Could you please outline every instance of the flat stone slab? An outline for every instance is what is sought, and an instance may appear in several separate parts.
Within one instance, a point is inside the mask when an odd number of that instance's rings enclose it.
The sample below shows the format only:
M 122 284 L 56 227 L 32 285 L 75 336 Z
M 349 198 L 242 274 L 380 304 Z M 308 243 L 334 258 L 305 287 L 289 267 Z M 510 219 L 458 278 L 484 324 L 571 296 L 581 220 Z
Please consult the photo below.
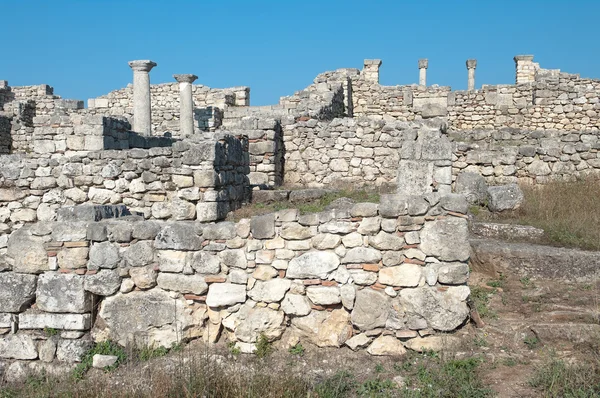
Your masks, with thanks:
M 125 205 L 79 205 L 77 206 L 72 206 L 60 208 L 57 213 L 57 221 L 99 221 L 103 219 L 119 218 L 133 215 Z
M 526 239 L 532 241 L 540 240 L 544 235 L 544 230 L 532 226 L 509 224 L 476 222 L 471 225 L 471 233 L 479 237 L 506 240 L 521 240 Z
M 535 244 L 517 243 L 487 239 L 471 239 L 472 254 L 471 263 L 472 269 L 479 272 L 494 273 L 501 271 L 511 270 L 525 276 L 549 279 L 559 279 L 584 283 L 594 280 L 600 274 L 600 252 L 585 251 L 577 249 L 564 248 Z

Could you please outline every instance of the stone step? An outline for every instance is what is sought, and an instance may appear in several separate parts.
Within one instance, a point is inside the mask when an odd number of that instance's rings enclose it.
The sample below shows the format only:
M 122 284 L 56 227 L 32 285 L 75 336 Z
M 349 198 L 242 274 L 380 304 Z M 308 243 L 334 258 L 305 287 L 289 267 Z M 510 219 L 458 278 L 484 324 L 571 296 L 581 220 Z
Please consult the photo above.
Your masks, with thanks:
M 99 221 L 103 219 L 114 218 L 120 218 L 133 215 L 125 205 L 79 205 L 75 206 L 72 206 L 60 208 L 57 213 L 57 221 Z
M 567 341 L 573 343 L 592 343 L 597 342 L 600 335 L 600 325 L 588 323 L 538 323 L 530 326 L 531 330 L 542 343 L 556 342 L 559 343 Z
M 512 241 L 517 240 L 522 241 L 524 240 L 537 243 L 544 237 L 544 230 L 532 226 L 512 224 L 477 222 L 471 223 L 471 233 L 476 236 L 482 238 L 487 238 Z
M 472 254 L 470 262 L 473 270 L 493 275 L 499 272 L 509 272 L 533 278 L 554 279 L 584 283 L 595 282 L 600 274 L 600 252 L 585 251 L 578 249 L 562 248 L 536 244 L 508 242 L 489 239 L 470 239 Z

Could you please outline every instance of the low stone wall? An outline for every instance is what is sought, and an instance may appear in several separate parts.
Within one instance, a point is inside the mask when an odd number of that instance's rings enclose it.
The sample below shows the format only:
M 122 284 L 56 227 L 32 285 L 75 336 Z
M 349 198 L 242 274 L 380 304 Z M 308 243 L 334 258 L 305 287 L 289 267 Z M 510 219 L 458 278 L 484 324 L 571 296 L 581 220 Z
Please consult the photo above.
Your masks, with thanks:
M 83 203 L 104 204 L 127 204 L 133 211 L 142 213 L 146 218 L 164 219 L 212 221 L 223 218 L 230 210 L 237 208 L 249 200 L 248 176 L 249 168 L 247 138 L 217 135 L 201 141 L 174 142 L 172 147 L 156 147 L 145 149 L 87 151 L 70 152 L 58 157 L 53 155 L 61 141 L 48 139 L 35 142 L 34 153 L 18 155 L 0 155 L 0 226 L 3 231 L 19 228 L 23 223 L 54 220 L 60 207 Z M 70 138 L 88 137 L 97 138 L 92 135 L 66 135 L 67 147 Z M 81 128 L 88 129 L 97 127 L 86 124 Z
M 372 355 L 402 355 L 406 348 L 420 349 L 439 342 L 436 333 L 453 331 L 467 320 L 469 244 L 467 240 L 466 201 L 464 196 L 431 194 L 425 197 L 390 195 L 382 197 L 381 204 L 361 203 L 345 209 L 302 215 L 292 209 L 239 221 L 216 223 L 145 221 L 141 219 L 37 223 L 3 236 L 7 252 L 0 271 L 0 359 L 9 372 L 35 368 L 40 362 L 56 364 L 77 362 L 93 341 L 112 339 L 124 345 L 165 346 L 200 337 L 211 343 L 223 338 L 233 342 L 244 352 L 252 352 L 260 335 L 292 346 L 300 340 L 324 347 L 366 348 Z M 60 332 L 50 337 L 43 329 Z
M 573 180 L 579 177 L 592 176 L 600 176 L 600 137 L 597 132 L 579 131 L 531 131 L 520 129 L 502 129 L 498 130 L 452 131 L 448 135 L 453 142 L 454 159 L 452 163 L 452 172 L 454 176 L 461 172 L 474 172 L 484 176 L 490 185 L 495 185 L 518 182 L 525 183 L 546 183 L 553 180 Z

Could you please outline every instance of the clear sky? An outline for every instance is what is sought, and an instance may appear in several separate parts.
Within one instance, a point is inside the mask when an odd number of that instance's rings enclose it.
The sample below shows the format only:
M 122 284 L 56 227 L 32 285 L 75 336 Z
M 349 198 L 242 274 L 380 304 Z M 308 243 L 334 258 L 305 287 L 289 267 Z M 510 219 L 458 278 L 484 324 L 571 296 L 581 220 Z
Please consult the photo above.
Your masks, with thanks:
M 542 67 L 576 73 L 586 77 L 600 77 L 600 40 L 597 32 L 600 1 L 514 0 L 489 1 L 481 0 L 401 1 L 276 0 L 194 0 L 0 0 L 2 36 L 0 51 L 0 79 L 8 80 L 10 85 L 51 84 L 62 98 L 88 99 L 125 86 L 133 79 L 127 60 L 150 59 L 159 64 L 151 73 L 151 83 L 170 82 L 174 73 L 193 73 L 199 76 L 198 83 L 212 87 L 251 86 L 251 105 L 275 104 L 281 96 L 288 95 L 309 85 L 318 73 L 344 67 L 362 68 L 363 58 L 379 58 L 383 60 L 379 82 L 386 85 L 409 84 L 418 82 L 418 58 L 429 58 L 428 84 L 450 85 L 455 89 L 465 89 L 467 83 L 466 58 L 477 58 L 476 84 L 514 84 L 514 54 L 533 54 Z

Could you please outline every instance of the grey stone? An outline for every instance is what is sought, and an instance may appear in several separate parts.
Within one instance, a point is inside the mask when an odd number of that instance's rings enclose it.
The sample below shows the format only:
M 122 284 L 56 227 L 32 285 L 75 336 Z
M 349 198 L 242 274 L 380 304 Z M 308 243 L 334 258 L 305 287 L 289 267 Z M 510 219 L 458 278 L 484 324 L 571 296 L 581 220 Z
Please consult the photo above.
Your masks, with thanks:
M 129 269 L 129 273 L 130 279 L 123 279 L 124 282 L 128 281 L 132 281 L 134 285 L 141 289 L 148 289 L 152 288 L 156 286 L 157 273 L 151 265 L 146 267 L 138 267 Z M 127 285 L 132 285 L 129 283 L 126 285 L 122 284 L 120 291 L 123 292 L 127 292 Z M 130 287 L 133 289 L 133 286 Z
M 470 246 L 468 240 L 468 229 L 467 222 L 464 218 L 450 217 L 445 219 L 427 222 L 423 228 L 420 235 L 421 242 L 420 247 L 423 253 L 429 256 L 433 256 L 443 261 L 466 261 L 470 255 Z
M 118 293 L 113 296 L 105 298 L 102 302 L 92 334 L 96 340 L 100 337 L 104 339 L 111 339 L 124 346 L 133 345 L 139 348 L 152 347 L 169 347 L 189 337 L 194 330 L 202 326 L 203 321 L 189 310 L 185 300 L 181 297 L 174 298 L 172 294 L 157 288 L 145 291 L 133 291 L 126 294 Z
M 35 298 L 36 283 L 37 277 L 34 275 L 20 274 L 9 272 L 0 273 L 0 312 L 12 312 L 17 313 L 25 310 Z
M 376 249 L 383 250 L 387 250 L 398 251 L 402 249 L 405 242 L 403 238 L 395 234 L 391 234 L 381 231 L 375 236 L 369 238 L 369 245 Z
M 364 333 L 360 333 L 360 334 L 354 336 L 345 342 L 345 343 L 348 347 L 354 351 L 355 351 L 360 348 L 363 348 L 367 346 L 371 343 L 372 339 L 369 337 Z
M 202 239 L 196 234 L 196 230 L 193 225 L 180 223 L 169 223 L 162 228 L 156 237 L 154 244 L 155 248 L 160 249 L 185 250 L 200 250 L 202 247 Z
M 47 312 L 70 313 L 83 313 L 91 310 L 91 297 L 90 293 L 84 290 L 84 277 L 76 274 L 63 274 L 48 272 L 38 277 L 36 296 L 36 304 L 39 309 Z
M 44 362 L 49 363 L 54 360 L 57 348 L 57 344 L 55 339 L 48 339 L 40 344 L 38 352 L 40 360 Z
M 379 205 L 376 203 L 357 203 L 352 207 L 350 212 L 353 217 L 374 217 L 378 215 L 378 211 Z
M 128 249 L 124 252 L 124 259 L 129 266 L 136 267 L 141 267 L 149 264 L 154 261 L 154 250 L 152 241 L 140 241 L 130 245 Z
M 84 289 L 96 295 L 105 296 L 111 295 L 117 292 L 121 285 L 121 278 L 118 271 L 114 270 L 101 270 L 95 274 L 85 275 L 84 285 Z
M 85 205 L 69 206 L 60 208 L 57 213 L 57 221 L 79 221 L 96 222 L 105 219 L 119 218 L 133 215 L 125 205 L 89 205 Z
M 450 287 L 445 291 L 440 291 L 434 287 L 425 287 L 410 289 L 401 289 L 400 296 L 407 308 L 406 312 L 409 317 L 416 316 L 426 320 L 429 327 L 442 331 L 451 331 L 455 329 L 465 321 L 469 314 L 469 310 L 466 303 L 466 299 L 469 294 L 469 289 L 465 286 L 460 286 L 456 287 Z
M 25 227 L 12 233 L 8 239 L 7 252 L 7 256 L 14 259 L 13 271 L 21 273 L 40 273 L 49 270 L 48 259 L 47 253 L 44 244 L 44 239 L 36 236 L 31 236 Z
M 198 273 L 203 274 L 217 274 L 221 271 L 220 261 L 218 256 L 207 252 L 197 252 L 193 254 L 190 264 L 193 269 Z
M 341 303 L 340 289 L 336 286 L 310 286 L 306 288 L 306 293 L 308 297 L 314 304 L 321 305 L 331 305 Z
M 351 310 L 353 309 L 356 296 L 356 289 L 353 285 L 345 284 L 340 287 L 340 295 L 342 304 L 346 309 Z
M 35 343 L 31 336 L 23 334 L 10 334 L 5 337 L 0 338 L 0 358 L 28 360 L 37 359 L 38 354 Z
M 203 238 L 209 240 L 222 240 L 233 239 L 236 235 L 236 227 L 234 223 L 230 222 L 219 222 L 221 223 L 206 225 L 203 230 Z
M 286 315 L 303 316 L 308 315 L 311 311 L 311 307 L 310 303 L 305 295 L 287 293 L 281 303 L 281 308 Z
M 351 314 L 352 324 L 361 330 L 369 330 L 385 326 L 390 310 L 391 298 L 382 292 L 367 288 L 356 291 L 356 298 L 354 303 L 354 307 Z
M 276 278 L 266 281 L 256 281 L 253 288 L 248 291 L 248 296 L 252 299 L 258 302 L 263 302 L 272 303 L 281 301 L 291 286 L 291 281 L 287 279 Z
M 55 241 L 82 241 L 86 240 L 87 234 L 87 222 L 57 222 L 53 224 L 52 233 L 52 239 Z
M 154 239 L 160 231 L 161 227 L 160 223 L 152 221 L 142 221 L 140 222 L 136 222 L 133 226 L 132 233 L 132 237 L 135 239 L 146 240 L 150 240 Z
M 189 275 L 166 273 L 158 273 L 157 282 L 159 288 L 166 290 L 176 291 L 182 293 L 189 293 L 198 295 L 202 295 L 208 291 L 208 286 L 203 276 L 197 275 Z
M 516 209 L 521 205 L 524 199 L 523 193 L 517 184 L 510 184 L 508 185 L 488 187 L 488 207 L 490 211 L 497 212 Z
M 355 263 L 378 263 L 382 258 L 381 253 L 377 250 L 372 248 L 360 247 L 357 247 L 350 249 L 342 259 L 341 264 Z
M 448 194 L 440 197 L 440 204 L 443 209 L 449 211 L 465 214 L 468 212 L 469 206 L 465 195 L 459 194 Z
M 118 357 L 113 355 L 109 355 L 95 354 L 92 359 L 92 365 L 94 368 L 101 369 L 112 366 L 117 362 L 118 358 Z
M 248 264 L 245 253 L 243 249 L 232 249 L 228 250 L 225 250 L 219 253 L 220 258 L 222 263 L 228 267 L 240 268 L 241 269 L 246 269 Z
M 398 169 L 398 176 L 397 180 L 398 192 L 405 194 L 422 195 L 432 191 L 433 177 L 433 163 L 429 161 L 415 160 L 401 160 Z M 381 206 L 384 202 L 384 198 L 382 196 L 380 207 L 380 214 L 385 217 L 391 217 L 388 215 L 384 215 L 381 211 Z
M 228 326 L 234 331 L 234 335 L 237 340 L 248 343 L 252 343 L 257 342 L 261 335 L 264 335 L 268 341 L 273 341 L 278 339 L 283 333 L 285 329 L 284 319 L 285 317 L 283 311 L 277 311 L 269 308 L 261 307 L 252 307 L 248 305 L 243 305 L 238 312 L 234 313 L 224 321 L 224 325 Z
M 30 311 L 19 314 L 19 329 L 39 329 L 50 328 L 60 330 L 88 330 L 91 325 L 91 318 L 90 314 L 71 314 L 49 313 L 41 313 Z
M 214 283 L 209 286 L 209 290 L 206 302 L 208 306 L 215 307 L 230 306 L 238 303 L 242 303 L 246 301 L 246 286 L 242 285 L 227 283 Z
M 118 247 L 113 243 L 109 242 L 93 243 L 89 251 L 89 258 L 87 266 L 89 270 L 104 269 L 115 269 L 121 260 Z
M 381 195 L 379 209 L 379 214 L 383 217 L 390 218 L 394 218 L 399 216 L 408 214 L 408 201 L 406 195 L 387 194 L 385 195 Z
M 93 346 L 93 342 L 89 340 L 84 340 L 81 339 L 77 340 L 60 340 L 57 345 L 56 356 L 59 361 L 66 362 L 80 362 L 89 349 Z
M 293 279 L 303 279 L 318 278 L 325 279 L 330 272 L 338 268 L 340 261 L 338 256 L 334 252 L 328 251 L 312 251 L 290 260 L 286 274 L 287 277 Z
M 252 217 L 250 226 L 252 235 L 255 239 L 272 239 L 275 235 L 275 214 L 267 214 L 267 215 Z
M 455 183 L 455 192 L 466 196 L 467 201 L 471 204 L 483 204 L 487 198 L 487 185 L 484 177 L 477 173 L 467 172 L 461 172 L 457 177 Z
M 438 281 L 443 284 L 451 284 L 449 285 L 463 284 L 467 282 L 469 275 L 469 268 L 468 264 L 464 263 L 441 263 L 438 269 Z

